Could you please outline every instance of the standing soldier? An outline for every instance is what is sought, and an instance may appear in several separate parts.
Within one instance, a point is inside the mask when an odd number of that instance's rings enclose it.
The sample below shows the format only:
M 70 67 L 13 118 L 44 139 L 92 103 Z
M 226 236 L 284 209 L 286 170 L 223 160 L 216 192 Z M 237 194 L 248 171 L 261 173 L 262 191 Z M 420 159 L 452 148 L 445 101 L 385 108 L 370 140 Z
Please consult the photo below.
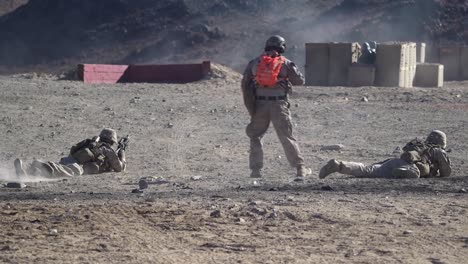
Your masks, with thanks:
M 251 117 L 251 122 L 247 127 L 246 132 L 250 140 L 250 151 L 249 164 L 251 171 L 251 177 L 256 178 L 262 177 L 263 161 L 262 137 L 264 136 L 271 122 L 275 129 L 290 164 L 297 169 L 297 179 L 300 180 L 304 177 L 311 174 L 311 170 L 304 165 L 304 161 L 295 138 L 292 131 L 293 127 L 289 107 L 288 96 L 291 91 L 293 85 L 300 85 L 304 84 L 304 77 L 295 64 L 280 54 L 285 52 L 286 47 L 285 38 L 276 35 L 271 37 L 266 41 L 265 52 L 259 57 L 249 62 L 244 72 L 241 86 L 245 105 Z

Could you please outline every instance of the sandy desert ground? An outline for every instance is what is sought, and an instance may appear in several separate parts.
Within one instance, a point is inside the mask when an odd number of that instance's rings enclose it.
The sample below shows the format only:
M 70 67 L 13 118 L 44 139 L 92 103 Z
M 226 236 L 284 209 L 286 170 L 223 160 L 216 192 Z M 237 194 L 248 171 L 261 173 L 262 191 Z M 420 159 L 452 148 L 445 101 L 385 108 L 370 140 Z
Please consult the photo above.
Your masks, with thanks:
M 266 166 L 264 179 L 256 184 L 248 177 L 248 140 L 244 131 L 249 119 L 241 101 L 238 74 L 219 68 L 211 79 L 189 84 L 142 84 L 88 85 L 75 81 L 58 80 L 51 76 L 32 74 L 0 77 L 0 182 L 15 181 L 12 165 L 14 158 L 56 160 L 67 154 L 69 147 L 84 138 L 96 135 L 104 127 L 116 128 L 120 136 L 131 135 L 131 144 L 128 151 L 128 170 L 123 173 L 110 173 L 52 181 L 44 179 L 25 179 L 27 187 L 22 189 L 0 188 L 0 262 L 5 263 L 434 263 L 465 263 L 468 258 L 468 163 L 468 97 L 467 82 L 447 83 L 443 89 L 393 88 L 295 87 L 291 102 L 296 134 L 307 163 L 315 172 L 303 183 L 293 182 L 294 170 L 289 167 L 273 129 L 265 137 Z M 434 128 L 447 132 L 454 177 L 443 179 L 395 180 L 385 179 L 356 179 L 338 175 L 322 180 L 317 177 L 319 169 L 330 157 L 372 163 L 397 155 L 395 149 L 415 137 L 424 137 Z M 154 181 L 142 194 L 132 193 L 141 177 L 153 177 Z M 340 151 L 324 151 L 322 146 L 342 144 L 346 147 Z

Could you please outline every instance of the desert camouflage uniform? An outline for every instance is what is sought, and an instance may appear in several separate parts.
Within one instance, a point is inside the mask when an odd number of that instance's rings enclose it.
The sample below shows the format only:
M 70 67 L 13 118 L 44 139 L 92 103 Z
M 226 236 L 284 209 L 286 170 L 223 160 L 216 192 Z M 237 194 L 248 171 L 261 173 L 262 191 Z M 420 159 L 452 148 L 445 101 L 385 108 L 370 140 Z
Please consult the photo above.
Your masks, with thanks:
M 30 175 L 34 175 L 53 178 L 57 178 L 77 176 L 84 174 L 94 174 L 113 171 L 117 172 L 124 171 L 126 167 L 125 151 L 123 150 L 115 151 L 112 147 L 117 141 L 117 135 L 115 130 L 106 128 L 102 130 L 100 136 L 102 141 L 98 141 L 92 146 L 84 144 L 87 142 L 94 142 L 97 137 L 93 138 L 93 140 L 89 139 L 84 140 L 73 146 L 70 151 L 70 155 L 61 159 L 60 162 L 46 161 L 35 160 L 29 164 L 25 164 L 17 158 L 14 163 L 17 175 L 20 176 L 25 174 Z M 92 151 L 92 155 L 94 158 L 88 162 L 81 161 L 75 154 L 82 148 L 81 146 L 89 147 Z
M 447 138 L 444 132 L 437 130 L 433 130 L 428 136 L 425 142 L 415 139 L 411 141 L 403 147 L 404 152 L 399 158 L 395 158 L 367 166 L 361 163 L 331 160 L 320 170 L 319 177 L 324 178 L 330 174 L 336 172 L 363 178 L 418 178 L 441 177 L 449 177 L 451 173 L 451 166 L 449 157 L 444 149 L 447 143 Z
M 304 161 L 293 133 L 293 129 L 290 111 L 290 106 L 287 97 L 292 85 L 301 85 L 305 82 L 302 74 L 294 63 L 286 58 L 278 76 L 279 81 L 286 79 L 289 81 L 281 81 L 274 87 L 256 87 L 254 80 L 260 59 L 260 56 L 249 63 L 244 72 L 242 82 L 242 90 L 244 98 L 244 102 L 251 116 L 251 121 L 245 130 L 250 140 L 250 152 L 249 165 L 251 170 L 258 170 L 263 168 L 263 159 L 262 138 L 265 134 L 271 122 L 275 129 L 279 139 L 283 147 L 287 158 L 291 166 L 297 167 L 303 165 Z M 265 52 L 270 55 L 275 51 Z

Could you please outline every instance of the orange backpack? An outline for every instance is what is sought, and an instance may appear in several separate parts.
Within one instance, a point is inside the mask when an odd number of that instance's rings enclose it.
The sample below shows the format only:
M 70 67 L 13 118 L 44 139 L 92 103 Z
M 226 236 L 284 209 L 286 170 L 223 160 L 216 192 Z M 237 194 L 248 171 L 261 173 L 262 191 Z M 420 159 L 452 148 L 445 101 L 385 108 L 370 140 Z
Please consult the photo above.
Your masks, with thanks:
M 286 59 L 282 56 L 278 56 L 272 57 L 265 54 L 261 56 L 259 64 L 258 63 L 257 73 L 255 77 L 255 80 L 258 85 L 265 87 L 274 87 L 278 79 L 278 76 L 282 66 Z

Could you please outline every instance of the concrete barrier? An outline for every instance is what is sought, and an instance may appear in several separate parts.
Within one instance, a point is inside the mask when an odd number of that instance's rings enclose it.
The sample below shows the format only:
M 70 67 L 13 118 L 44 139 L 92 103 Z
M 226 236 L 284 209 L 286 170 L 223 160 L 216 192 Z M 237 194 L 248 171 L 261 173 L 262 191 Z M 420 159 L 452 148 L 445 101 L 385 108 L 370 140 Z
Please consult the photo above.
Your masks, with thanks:
M 461 49 L 461 60 L 460 64 L 461 64 L 460 68 L 461 74 L 461 79 L 464 80 L 468 80 L 468 46 L 462 46 Z
M 421 63 L 417 64 L 415 77 L 414 82 L 414 86 L 421 87 L 443 87 L 444 77 L 444 67 L 442 64 L 430 63 Z
M 110 83 L 131 82 L 136 83 L 140 82 L 155 83 L 186 83 L 201 80 L 211 71 L 211 64 L 208 60 L 200 64 L 180 64 L 158 65 L 115 65 L 93 64 L 82 64 L 78 65 L 78 75 L 79 79 L 86 83 Z
M 376 71 L 375 84 L 376 86 L 391 87 L 406 87 L 408 84 L 408 72 L 409 58 L 408 45 L 404 43 L 382 43 L 377 45 L 376 64 Z
M 329 43 L 306 43 L 305 46 L 306 54 L 305 77 L 305 84 L 313 86 L 328 86 L 329 54 Z
M 425 63 L 426 55 L 426 43 L 417 43 L 417 58 L 416 62 L 419 63 Z
M 348 83 L 348 71 L 352 63 L 357 62 L 358 58 L 359 48 L 358 43 L 330 43 L 329 47 L 330 53 L 329 60 L 328 83 L 331 86 L 346 86 Z
M 348 76 L 348 86 L 354 87 L 369 86 L 373 86 L 375 81 L 375 69 L 376 69 L 374 65 L 364 64 L 358 63 L 354 63 L 349 67 Z
M 407 44 L 408 46 L 408 66 L 407 64 L 408 70 L 408 74 L 405 87 L 413 87 L 413 82 L 415 77 L 417 65 L 417 61 L 418 53 L 417 44 L 412 42 Z
M 440 58 L 439 54 L 440 54 L 438 45 L 432 44 L 426 44 L 425 63 L 440 63 Z
M 461 79 L 461 72 L 460 68 L 461 62 L 460 58 L 461 56 L 461 46 L 440 46 L 439 53 L 440 63 L 444 65 L 444 75 L 445 81 L 453 81 Z

